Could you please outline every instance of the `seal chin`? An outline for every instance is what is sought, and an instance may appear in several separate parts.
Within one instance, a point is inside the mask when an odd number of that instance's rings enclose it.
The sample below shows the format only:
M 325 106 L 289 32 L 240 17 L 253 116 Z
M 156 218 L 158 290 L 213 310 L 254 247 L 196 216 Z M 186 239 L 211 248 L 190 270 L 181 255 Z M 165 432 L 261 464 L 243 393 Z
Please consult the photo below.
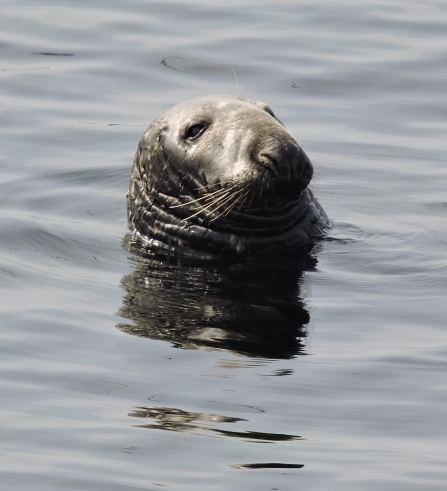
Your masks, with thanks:
M 128 197 L 128 216 L 130 228 L 152 245 L 159 244 L 207 253 L 230 254 L 264 254 L 306 245 L 320 237 L 329 223 L 326 215 L 308 188 L 313 175 L 312 164 L 302 149 L 265 104 L 227 96 L 210 96 L 183 103 L 169 110 L 150 125 L 141 139 L 135 156 Z

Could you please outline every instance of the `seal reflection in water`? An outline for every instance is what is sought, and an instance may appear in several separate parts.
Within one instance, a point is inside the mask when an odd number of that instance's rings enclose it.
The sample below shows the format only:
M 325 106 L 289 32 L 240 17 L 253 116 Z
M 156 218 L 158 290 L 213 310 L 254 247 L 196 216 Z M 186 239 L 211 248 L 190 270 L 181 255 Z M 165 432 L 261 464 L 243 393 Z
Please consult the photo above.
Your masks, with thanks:
M 123 303 L 118 315 L 131 321 L 118 324 L 118 329 L 131 335 L 166 341 L 179 348 L 186 349 L 217 349 L 257 358 L 289 359 L 302 353 L 307 332 L 305 325 L 309 323 L 309 314 L 300 293 L 303 272 L 315 269 L 316 259 L 308 254 L 297 254 L 293 251 L 279 255 L 253 258 L 226 258 L 203 260 L 143 249 L 137 240 L 128 237 L 123 246 L 130 252 L 134 270 L 122 279 L 122 286 L 125 292 Z
M 185 252 L 197 256 L 220 254 L 227 255 L 248 255 L 269 254 L 305 246 L 321 237 L 328 225 L 328 218 L 308 187 L 313 175 L 313 167 L 306 154 L 265 103 L 227 96 L 209 96 L 185 102 L 170 109 L 151 124 L 140 140 L 134 161 L 128 196 L 128 220 L 130 229 L 152 249 L 164 249 Z

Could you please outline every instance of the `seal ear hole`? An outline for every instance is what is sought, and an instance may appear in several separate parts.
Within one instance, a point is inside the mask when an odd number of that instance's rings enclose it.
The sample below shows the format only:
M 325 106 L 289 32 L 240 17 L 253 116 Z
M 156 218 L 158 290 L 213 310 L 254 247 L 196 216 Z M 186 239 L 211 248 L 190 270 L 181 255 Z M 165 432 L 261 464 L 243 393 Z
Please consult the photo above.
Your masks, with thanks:
M 277 119 L 271 108 L 266 104 L 260 101 L 258 101 L 254 103 L 255 106 L 263 110 L 273 117 L 273 118 Z
M 188 125 L 185 131 L 184 135 L 184 139 L 188 141 L 194 141 L 201 137 L 203 133 L 204 133 L 208 126 L 209 125 L 205 122 L 193 122 Z
M 266 105 L 264 107 L 265 112 L 266 112 L 272 116 L 272 117 L 276 119 L 276 117 L 274 113 L 270 107 Z

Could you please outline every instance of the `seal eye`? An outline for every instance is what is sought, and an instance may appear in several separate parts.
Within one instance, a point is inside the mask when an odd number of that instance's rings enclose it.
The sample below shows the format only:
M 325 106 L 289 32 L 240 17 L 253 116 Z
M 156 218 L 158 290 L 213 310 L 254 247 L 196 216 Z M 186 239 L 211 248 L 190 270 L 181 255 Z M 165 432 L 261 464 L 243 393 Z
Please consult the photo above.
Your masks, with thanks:
M 185 135 L 185 139 L 191 141 L 193 141 L 199 138 L 203 133 L 206 130 L 207 126 L 206 124 L 201 122 L 202 123 L 194 123 L 189 126 L 186 130 Z

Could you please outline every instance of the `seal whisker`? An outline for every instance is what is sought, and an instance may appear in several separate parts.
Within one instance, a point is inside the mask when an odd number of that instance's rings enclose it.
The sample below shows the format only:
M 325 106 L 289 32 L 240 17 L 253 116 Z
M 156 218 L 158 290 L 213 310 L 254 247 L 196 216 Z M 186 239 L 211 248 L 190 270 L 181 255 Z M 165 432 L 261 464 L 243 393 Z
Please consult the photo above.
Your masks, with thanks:
M 246 185 L 239 191 L 245 194 L 243 194 L 238 196 L 237 198 L 231 207 L 232 208 L 243 201 L 249 192 L 248 190 L 247 192 L 248 185 Z
M 236 200 L 230 205 L 224 213 L 224 216 L 227 216 L 234 207 L 241 201 L 242 197 L 243 196 L 238 196 Z
M 234 193 L 226 199 L 217 207 L 212 211 L 214 212 L 216 211 L 229 201 L 233 199 L 235 195 L 236 195 L 242 191 L 243 190 L 239 190 Z M 210 222 L 214 221 L 224 214 L 225 214 L 226 210 L 225 210 L 217 216 L 211 219 Z
M 231 210 L 232 209 L 240 202 L 241 198 L 241 196 L 238 196 L 230 205 L 225 212 L 225 216 L 227 216 Z
M 245 200 L 248 196 L 250 194 L 250 190 L 247 190 L 245 194 L 242 197 L 241 202 L 239 206 L 236 211 L 235 215 L 237 215 L 240 211 L 244 205 L 245 201 Z
M 231 186 L 233 187 L 227 188 L 223 188 L 217 191 L 210 193 L 206 193 L 205 197 L 209 199 L 211 197 L 216 197 L 213 195 L 220 195 L 224 193 L 226 193 L 230 191 L 236 187 L 236 185 Z
M 228 195 L 235 186 L 233 186 L 233 187 L 226 190 L 225 191 L 224 193 L 220 194 L 216 197 L 217 196 L 213 196 L 211 197 L 212 201 L 208 203 L 207 202 L 207 206 L 203 208 L 208 208 L 213 205 L 220 202 L 222 200 L 228 196 Z
M 253 193 L 250 201 L 247 207 L 248 208 L 250 208 L 254 199 L 255 195 L 255 193 Z
M 206 197 L 202 197 L 200 198 L 194 199 L 185 203 L 183 203 L 176 205 L 169 206 L 169 209 L 177 208 L 190 205 L 194 203 L 197 203 L 198 201 L 206 199 Z
M 190 216 L 186 218 L 186 221 L 187 220 L 197 215 L 203 211 L 209 213 L 208 210 L 211 207 L 215 204 L 218 203 L 226 197 L 230 191 L 228 189 L 225 194 L 221 195 L 213 201 L 205 206 L 200 206 L 200 208 L 197 212 Z M 219 205 L 216 209 L 220 207 L 222 205 Z M 184 217 L 183 220 L 185 220 L 185 219 Z
M 230 200 L 237 194 L 241 191 L 237 191 L 233 193 L 228 196 L 229 193 L 232 188 L 230 188 L 226 194 L 220 196 L 211 203 L 206 207 L 207 209 L 213 205 L 220 203 L 213 211 L 215 211 L 221 207 L 224 204 Z
M 228 195 L 235 186 L 233 186 L 230 188 L 225 190 L 225 192 L 220 194 L 216 197 L 217 196 L 213 196 L 211 197 L 213 201 L 209 202 L 205 208 L 209 208 L 209 207 L 218 203 L 227 197 Z
M 169 207 L 171 209 L 189 205 L 196 202 L 209 199 L 210 197 L 211 196 L 220 192 L 222 193 L 227 192 L 230 190 L 228 189 L 222 189 L 213 193 L 208 193 L 205 195 L 196 199 L 193 199 L 185 203 L 182 203 L 178 205 L 173 205 Z

